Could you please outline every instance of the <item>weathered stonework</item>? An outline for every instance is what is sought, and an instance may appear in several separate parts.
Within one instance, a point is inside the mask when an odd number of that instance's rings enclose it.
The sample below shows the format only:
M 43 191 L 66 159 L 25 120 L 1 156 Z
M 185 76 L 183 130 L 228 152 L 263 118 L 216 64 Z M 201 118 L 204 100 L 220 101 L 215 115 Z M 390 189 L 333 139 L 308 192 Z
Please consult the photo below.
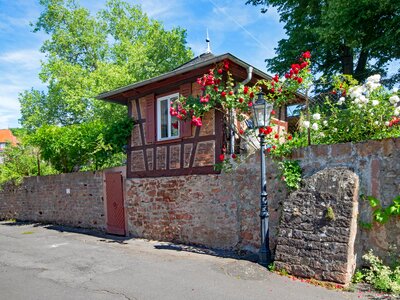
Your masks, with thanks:
M 148 168 L 149 170 L 153 170 L 154 166 L 154 162 L 153 164 L 154 158 L 154 150 L 152 149 L 148 149 L 146 150 L 147 160 Z
M 199 142 L 197 145 L 195 155 L 195 159 L 193 165 L 194 167 L 207 166 L 213 166 L 215 162 L 215 141 L 208 141 L 206 142 Z
M 374 141 L 369 141 L 358 143 L 347 143 L 332 145 L 325 145 L 308 147 L 297 150 L 293 155 L 293 159 L 298 159 L 303 169 L 304 176 L 307 177 L 325 168 L 343 167 L 351 170 L 359 176 L 360 188 L 360 194 L 373 196 L 377 198 L 381 201 L 383 207 L 387 207 L 396 196 L 400 195 L 400 138 L 389 138 L 384 140 Z M 371 229 L 366 229 L 359 226 L 358 228 L 356 240 L 357 265 L 363 265 L 362 256 L 372 248 L 374 253 L 389 263 L 391 252 L 400 250 L 400 219 L 398 218 L 391 218 L 388 223 L 383 225 L 375 223 Z M 368 223 L 372 222 L 372 211 L 368 202 L 359 200 L 359 220 Z M 327 155 L 319 155 L 324 151 Z
M 15 218 L 19 220 L 42 222 L 47 222 L 87 228 L 105 229 L 105 212 L 103 196 L 103 172 L 81 172 L 75 173 L 36 177 L 25 178 L 20 186 L 9 185 L 5 186 L 0 192 L 0 219 L 6 219 Z
M 164 170 L 168 167 L 166 166 L 167 162 L 167 146 L 159 146 L 161 147 L 157 147 L 156 154 L 156 169 L 159 170 Z
M 169 169 L 179 169 L 181 166 L 180 161 L 180 157 L 181 145 L 174 145 L 169 147 L 170 153 Z
M 132 178 L 127 180 L 126 209 L 129 234 L 134 236 L 203 245 L 213 248 L 244 250 L 256 252 L 259 246 L 259 156 L 250 158 L 232 173 L 148 178 Z M 0 219 L 17 218 L 24 220 L 51 222 L 74 226 L 104 228 L 105 222 L 103 196 L 103 179 L 100 172 L 87 172 L 40 177 L 27 178 L 20 187 L 8 187 L 0 192 Z M 309 177 L 326 168 L 342 167 L 358 174 L 360 194 L 372 195 L 380 199 L 384 207 L 390 204 L 394 197 L 400 194 L 400 139 L 387 139 L 377 142 L 370 143 L 328 145 L 299 149 L 293 154 L 293 158 L 298 159 L 303 168 L 305 177 Z M 400 218 L 391 218 L 389 222 L 383 225 L 374 224 L 371 230 L 358 227 L 355 246 L 358 267 L 362 264 L 361 257 L 370 249 L 388 262 L 392 253 L 400 248 Z M 277 232 L 283 204 L 288 196 L 279 172 L 271 159 L 267 156 L 267 185 L 270 219 L 270 243 L 273 254 L 277 244 Z M 359 201 L 359 220 L 370 223 L 372 216 L 371 209 L 367 201 Z M 190 163 L 193 144 L 187 141 L 183 148 L 182 154 L 185 168 Z M 153 148 L 146 149 L 148 169 L 155 169 Z M 344 230 L 337 236 L 342 237 L 349 234 Z M 71 188 L 71 194 L 66 194 L 66 188 Z M 337 252 L 342 251 L 342 247 L 337 246 Z M 280 252 L 282 256 L 293 254 Z M 314 261 L 315 267 L 320 262 Z
M 191 143 L 189 144 L 185 144 L 184 147 L 184 168 L 188 168 L 190 164 L 191 154 L 192 154 L 193 144 Z
M 132 159 L 131 165 L 131 169 L 133 172 L 140 171 L 144 171 L 145 169 L 145 163 L 143 150 L 139 150 L 135 151 L 132 151 L 131 159 Z
M 350 282 L 355 266 L 354 240 L 356 235 L 358 204 L 358 193 L 359 185 L 358 176 L 349 170 L 340 168 L 334 168 L 323 170 L 304 180 L 304 186 L 299 190 L 291 194 L 284 203 L 277 242 L 275 261 L 276 269 L 285 269 L 291 274 L 303 277 L 312 277 L 317 279 L 338 282 L 346 285 Z

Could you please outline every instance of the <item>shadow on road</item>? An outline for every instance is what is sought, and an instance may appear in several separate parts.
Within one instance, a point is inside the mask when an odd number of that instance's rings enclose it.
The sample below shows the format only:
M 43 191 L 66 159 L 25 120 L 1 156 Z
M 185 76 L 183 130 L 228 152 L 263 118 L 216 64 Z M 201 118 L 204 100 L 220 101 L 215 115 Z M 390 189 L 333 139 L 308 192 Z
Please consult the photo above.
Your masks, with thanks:
M 163 250 L 182 251 L 194 253 L 199 254 L 209 255 L 224 258 L 230 258 L 249 261 L 254 262 L 258 262 L 258 255 L 250 252 L 239 252 L 226 250 L 212 249 L 204 247 L 193 245 L 186 245 L 163 242 L 158 243 L 154 247 L 159 250 Z
M 93 229 L 79 228 L 60 225 L 48 223 L 43 223 L 28 221 L 16 221 L 12 220 L 10 221 L 3 221 L 0 225 L 5 226 L 23 226 L 30 225 L 33 227 L 39 227 L 60 232 L 67 232 L 74 233 L 83 234 L 99 238 L 99 241 L 103 242 L 108 243 L 129 244 L 125 241 L 132 239 L 132 237 L 118 236 L 109 234 Z

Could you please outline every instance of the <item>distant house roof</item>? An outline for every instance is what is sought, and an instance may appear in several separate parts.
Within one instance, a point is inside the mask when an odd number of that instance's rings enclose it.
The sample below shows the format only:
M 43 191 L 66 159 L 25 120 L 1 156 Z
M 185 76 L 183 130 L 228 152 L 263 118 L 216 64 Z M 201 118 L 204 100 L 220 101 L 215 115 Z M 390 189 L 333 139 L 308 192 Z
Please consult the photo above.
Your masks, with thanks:
M 251 66 L 249 64 L 229 53 L 224 54 L 215 56 L 214 54 L 210 53 L 205 53 L 200 55 L 185 63 L 171 71 L 155 77 L 128 85 L 114 90 L 102 93 L 97 96 L 97 99 L 110 101 L 122 104 L 127 104 L 122 101 L 112 98 L 115 96 L 134 89 L 157 82 L 197 69 L 220 62 L 227 59 L 246 69 Z M 253 68 L 253 74 L 258 76 L 264 79 L 270 80 L 273 78 L 267 74 L 256 68 Z
M 17 138 L 12 134 L 11 130 L 7 129 L 0 129 L 0 143 L 5 143 L 10 142 L 12 145 L 16 145 L 17 143 Z

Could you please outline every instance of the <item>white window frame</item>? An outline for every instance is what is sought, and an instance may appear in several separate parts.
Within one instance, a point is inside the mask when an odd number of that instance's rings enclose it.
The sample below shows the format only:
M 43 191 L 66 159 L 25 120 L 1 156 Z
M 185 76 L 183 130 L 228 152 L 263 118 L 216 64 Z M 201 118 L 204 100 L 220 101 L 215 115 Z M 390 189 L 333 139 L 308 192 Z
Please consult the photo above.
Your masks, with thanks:
M 169 112 L 170 111 L 171 103 L 171 99 L 175 98 L 178 99 L 179 97 L 179 93 L 175 93 L 165 96 L 164 96 L 157 98 L 157 139 L 158 141 L 162 141 L 176 139 L 180 137 L 180 123 L 178 120 L 178 135 L 176 136 L 170 136 L 172 124 L 171 119 L 172 121 L 172 117 Z M 167 108 L 168 128 L 168 137 L 161 137 L 161 102 L 163 101 L 167 101 L 168 106 Z

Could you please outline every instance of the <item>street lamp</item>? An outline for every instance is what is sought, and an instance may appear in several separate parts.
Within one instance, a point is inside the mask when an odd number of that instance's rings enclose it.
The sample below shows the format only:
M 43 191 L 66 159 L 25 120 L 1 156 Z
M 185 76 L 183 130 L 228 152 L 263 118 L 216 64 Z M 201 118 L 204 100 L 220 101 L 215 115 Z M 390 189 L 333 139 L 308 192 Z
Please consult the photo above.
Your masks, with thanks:
M 259 252 L 259 264 L 266 266 L 271 262 L 271 253 L 269 247 L 269 224 L 268 226 L 269 217 L 267 196 L 266 183 L 266 175 L 265 152 L 265 135 L 263 131 L 259 131 L 260 145 L 261 173 L 261 182 L 260 205 L 260 226 L 261 244 Z M 270 121 L 271 112 L 273 108 L 272 104 L 266 102 L 263 91 L 257 94 L 258 98 L 257 100 L 253 105 L 252 109 L 253 117 L 252 115 L 253 120 L 254 128 L 257 129 L 265 127 L 269 125 Z

